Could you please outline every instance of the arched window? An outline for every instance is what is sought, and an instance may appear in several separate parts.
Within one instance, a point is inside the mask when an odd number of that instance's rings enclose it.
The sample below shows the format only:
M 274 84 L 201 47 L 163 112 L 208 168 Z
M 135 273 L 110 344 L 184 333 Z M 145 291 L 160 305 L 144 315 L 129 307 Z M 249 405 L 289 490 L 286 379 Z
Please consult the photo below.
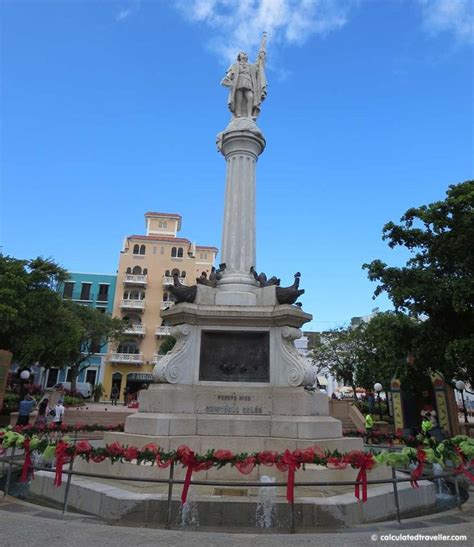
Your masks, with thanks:
M 182 271 L 181 273 L 181 277 L 184 278 L 186 277 L 186 271 Z
M 170 277 L 170 270 L 166 270 L 165 273 L 165 277 Z
M 128 291 L 124 291 L 123 295 L 123 299 L 126 300 L 129 298 L 129 293 Z
M 140 248 L 140 253 L 138 254 L 142 255 L 145 255 L 146 248 L 145 245 L 141 245 Z
M 178 257 L 182 258 L 183 256 L 183 248 L 180 247 L 179 249 L 178 247 L 177 256 Z
M 168 301 L 168 293 L 166 292 L 164 292 L 163 297 L 163 301 Z
M 133 275 L 141 275 L 142 271 L 140 266 L 135 266 L 132 271 Z
M 148 271 L 147 268 L 144 268 L 143 271 L 143 275 L 147 275 Z
M 139 254 L 139 245 L 137 244 L 135 244 L 133 248 L 133 254 Z
M 126 271 L 127 274 L 131 274 L 132 272 L 131 268 L 129 266 Z
M 144 295 L 141 291 L 135 290 L 134 290 L 130 292 L 130 294 L 129 298 L 133 300 L 143 300 L 144 296 Z
M 171 257 L 176 257 L 177 255 L 177 249 L 176 247 L 172 247 L 171 252 Z
M 176 268 L 171 271 L 171 276 L 173 276 L 177 274 L 179 277 L 180 272 L 179 269 Z

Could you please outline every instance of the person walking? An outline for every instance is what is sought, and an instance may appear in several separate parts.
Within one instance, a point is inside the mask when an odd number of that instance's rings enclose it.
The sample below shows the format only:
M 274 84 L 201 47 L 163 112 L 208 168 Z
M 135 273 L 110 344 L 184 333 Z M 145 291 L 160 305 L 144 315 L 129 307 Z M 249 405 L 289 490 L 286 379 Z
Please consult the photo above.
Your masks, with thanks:
M 47 421 L 48 415 L 50 411 L 48 404 L 49 401 L 48 398 L 44 398 L 39 404 L 37 417 L 35 422 L 35 426 L 38 427 L 45 426 L 47 425 Z
M 36 402 L 34 398 L 28 393 L 24 398 L 19 405 L 19 410 L 18 417 L 16 425 L 24 426 L 29 424 L 30 415 L 36 406 Z
M 119 397 L 119 389 L 117 385 L 115 383 L 114 386 L 112 388 L 111 395 L 111 399 L 112 405 L 118 406 L 117 405 L 117 401 Z
M 65 411 L 62 400 L 59 400 L 55 407 L 53 411 L 54 412 L 53 423 L 58 427 L 62 426 L 62 422 Z
M 372 416 L 369 412 L 365 417 L 366 440 L 366 444 L 370 444 L 369 443 L 372 433 L 374 425 L 374 421 Z

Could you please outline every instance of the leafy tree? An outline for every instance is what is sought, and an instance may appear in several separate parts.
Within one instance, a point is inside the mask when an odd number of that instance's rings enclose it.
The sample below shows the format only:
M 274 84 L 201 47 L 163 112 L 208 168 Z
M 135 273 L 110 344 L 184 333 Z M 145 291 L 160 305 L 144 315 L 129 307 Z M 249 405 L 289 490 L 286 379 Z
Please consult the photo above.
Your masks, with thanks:
M 69 277 L 67 272 L 50 259 L 21 260 L 0 254 L 0 347 L 12 352 L 15 360 L 23 364 L 51 362 L 56 367 L 64 341 L 64 336 L 69 327 L 65 313 L 61 306 L 62 300 L 56 288 Z
M 121 319 L 112 317 L 94 308 L 77 304 L 69 301 L 63 301 L 62 305 L 69 317 L 70 325 L 74 326 L 73 331 L 64 348 L 65 354 L 62 366 L 69 365 L 71 375 L 71 390 L 75 392 L 77 377 L 90 366 L 92 357 L 102 352 L 107 344 L 121 340 L 127 323 Z
M 355 394 L 356 384 L 356 369 L 360 351 L 360 328 L 350 329 L 341 328 L 321 333 L 319 345 L 314 348 L 311 355 L 318 372 L 329 372 L 346 386 L 352 387 Z
M 163 341 L 160 346 L 157 354 L 164 355 L 167 353 L 172 350 L 176 342 L 176 340 L 173 336 L 169 335 L 164 337 Z
M 356 372 L 356 380 L 358 385 L 371 390 L 376 382 L 380 382 L 385 389 L 389 388 L 391 379 L 395 377 L 404 380 L 412 362 L 412 356 L 418 340 L 420 329 L 420 323 L 407 315 L 400 313 L 386 312 L 377 314 L 368 322 L 359 326 L 359 334 L 358 358 Z
M 420 321 L 420 331 L 415 350 L 415 362 L 417 367 L 430 368 L 444 374 L 447 379 L 460 378 L 474 384 L 474 180 L 449 186 L 445 200 L 410 209 L 401 217 L 401 225 L 390 222 L 383 229 L 383 237 L 391 248 L 404 247 L 409 250 L 412 256 L 403 267 L 391 267 L 379 260 L 363 265 L 368 271 L 369 279 L 379 282 L 374 297 L 385 291 L 389 295 L 397 311 L 404 311 Z

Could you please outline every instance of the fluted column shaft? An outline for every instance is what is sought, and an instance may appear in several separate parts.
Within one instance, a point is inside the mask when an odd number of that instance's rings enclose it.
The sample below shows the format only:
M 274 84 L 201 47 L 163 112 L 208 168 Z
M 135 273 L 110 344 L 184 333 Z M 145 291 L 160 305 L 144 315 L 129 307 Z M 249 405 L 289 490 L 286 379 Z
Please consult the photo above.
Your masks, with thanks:
M 221 283 L 232 283 L 255 284 L 249 272 L 251 267 L 256 265 L 256 163 L 265 146 L 264 139 L 249 131 L 230 131 L 224 133 L 222 141 L 222 152 L 226 158 L 227 168 L 225 202 L 221 254 L 221 259 L 226 265 L 225 275 Z

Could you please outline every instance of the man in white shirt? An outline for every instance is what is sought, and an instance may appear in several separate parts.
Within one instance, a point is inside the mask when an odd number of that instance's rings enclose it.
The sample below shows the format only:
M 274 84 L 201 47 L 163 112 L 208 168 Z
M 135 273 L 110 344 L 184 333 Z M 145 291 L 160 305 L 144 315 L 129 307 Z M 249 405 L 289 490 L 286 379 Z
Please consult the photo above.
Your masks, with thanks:
M 56 426 L 61 426 L 63 417 L 65 410 L 62 400 L 59 400 L 54 409 L 54 413 L 53 422 Z

